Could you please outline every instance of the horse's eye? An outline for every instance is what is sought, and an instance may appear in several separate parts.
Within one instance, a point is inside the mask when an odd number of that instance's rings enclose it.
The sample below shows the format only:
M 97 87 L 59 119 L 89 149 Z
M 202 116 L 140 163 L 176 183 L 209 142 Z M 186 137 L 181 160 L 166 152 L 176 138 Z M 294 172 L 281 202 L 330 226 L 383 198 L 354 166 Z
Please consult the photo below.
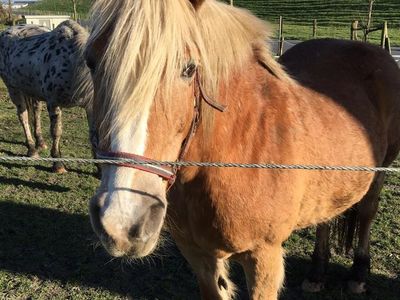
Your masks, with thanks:
M 190 61 L 184 68 L 182 74 L 180 75 L 184 78 L 188 79 L 192 78 L 196 71 L 197 67 L 197 66 L 194 61 Z

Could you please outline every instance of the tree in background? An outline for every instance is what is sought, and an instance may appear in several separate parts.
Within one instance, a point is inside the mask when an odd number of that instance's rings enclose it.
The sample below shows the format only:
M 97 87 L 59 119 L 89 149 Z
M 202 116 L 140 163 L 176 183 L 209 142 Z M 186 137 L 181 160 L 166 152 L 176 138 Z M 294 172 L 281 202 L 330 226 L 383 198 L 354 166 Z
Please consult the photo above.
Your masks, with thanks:
M 73 18 L 76 22 L 77 18 L 77 4 L 78 0 L 71 0 L 73 8 Z
M 372 19 L 373 7 L 375 0 L 368 0 L 369 4 L 369 8 L 368 13 L 367 22 L 365 30 L 364 39 L 366 42 L 368 39 L 368 37 L 369 31 L 371 27 Z
M 370 28 L 372 19 L 373 5 L 375 1 L 376 0 L 369 0 L 369 9 L 367 21 L 367 26 L 368 30 Z
M 8 14 L 4 8 L 4 6 L 0 4 L 0 21 L 2 24 L 6 23 L 8 18 Z
M 8 21 L 11 22 L 12 18 L 12 1 L 10 0 L 8 0 Z

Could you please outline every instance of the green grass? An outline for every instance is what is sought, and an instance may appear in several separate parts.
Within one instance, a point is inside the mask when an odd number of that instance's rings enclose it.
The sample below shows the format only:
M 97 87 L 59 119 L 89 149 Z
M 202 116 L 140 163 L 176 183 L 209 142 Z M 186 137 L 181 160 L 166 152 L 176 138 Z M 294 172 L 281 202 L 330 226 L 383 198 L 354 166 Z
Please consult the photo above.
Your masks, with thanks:
M 368 11 L 368 0 L 333 0 L 329 1 L 325 0 L 271 0 L 267 1 L 249 0 L 234 0 L 235 5 L 249 9 L 260 17 L 268 21 L 277 29 L 280 15 L 284 20 L 284 34 L 286 39 L 295 39 L 306 40 L 312 38 L 312 28 L 313 20 L 316 19 L 318 23 L 317 37 L 322 38 L 327 37 L 336 38 L 349 39 L 350 35 L 350 25 L 353 20 L 357 20 L 366 22 Z M 375 2 L 372 24 L 375 25 L 381 24 L 384 20 L 388 22 L 389 29 L 392 45 L 400 45 L 400 1 L 396 0 L 382 0 Z M 371 42 L 376 43 L 380 43 L 380 32 L 372 33 Z M 361 30 L 358 35 L 362 36 Z
M 368 0 L 277 0 L 260 1 L 256 0 L 234 0 L 235 5 L 247 8 L 253 11 L 261 17 L 271 20 L 276 20 L 280 15 L 289 21 L 298 23 L 309 22 L 316 18 L 321 24 L 328 25 L 343 22 L 347 24 L 353 20 L 361 20 L 365 21 L 367 17 L 368 7 Z M 398 26 L 400 25 L 400 2 L 396 0 L 377 0 L 374 5 L 373 21 L 378 22 L 387 21 Z
M 197 283 L 187 264 L 171 241 L 167 239 L 157 255 L 142 262 L 127 264 L 111 259 L 98 244 L 96 238 L 91 229 L 88 214 L 88 201 L 93 194 L 99 182 L 93 175 L 95 168 L 90 165 L 68 165 L 69 173 L 62 175 L 51 174 L 51 165 L 0 163 L 0 299 L 192 299 L 198 299 Z M 400 269 L 400 175 L 390 175 L 382 197 L 380 212 L 372 230 L 371 252 L 372 256 L 372 268 L 369 280 L 370 292 L 363 296 L 353 296 L 346 293 L 345 278 L 352 259 L 333 254 L 326 291 L 316 295 L 302 293 L 299 287 L 309 267 L 314 238 L 314 229 L 304 230 L 293 235 L 287 243 L 286 289 L 281 299 L 288 300 L 306 299 L 315 300 L 342 299 L 377 299 L 398 300 L 400 285 L 399 273 Z M 15 107 L 9 100 L 3 87 L 0 91 L 0 155 L 18 156 L 26 153 L 22 131 L 15 114 Z M 69 157 L 90 157 L 90 148 L 87 142 L 86 123 L 83 110 L 67 108 L 64 112 L 64 134 L 62 140 L 62 155 Z M 234 265 L 233 276 L 242 291 L 242 299 L 246 299 L 244 292 L 245 281 L 241 269 Z M 44 131 L 48 129 L 48 118 L 44 112 Z M 48 156 L 48 150 L 41 155 Z M 48 134 L 45 139 L 50 142 Z
M 348 23 L 356 19 L 365 21 L 368 9 L 368 0 L 270 0 L 266 1 L 254 0 L 234 0 L 234 4 L 251 10 L 261 17 L 275 22 L 280 16 L 284 16 L 288 21 L 300 23 L 310 22 L 314 19 L 318 19 L 321 24 L 329 25 L 340 22 Z M 385 20 L 394 25 L 400 26 L 400 2 L 396 0 L 380 0 L 375 2 L 373 20 L 376 22 L 381 22 Z M 43 0 L 35 4 L 29 6 L 33 9 L 52 11 L 59 11 L 72 12 L 72 5 L 70 0 Z M 78 3 L 78 11 L 82 13 L 87 13 L 93 0 L 80 0 Z
M 43 0 L 33 4 L 29 5 L 29 8 L 36 10 L 50 11 L 57 12 L 68 12 L 72 13 L 73 11 L 72 1 L 70 0 Z M 78 13 L 86 13 L 88 12 L 92 2 L 92 0 L 78 0 L 77 3 L 77 9 Z

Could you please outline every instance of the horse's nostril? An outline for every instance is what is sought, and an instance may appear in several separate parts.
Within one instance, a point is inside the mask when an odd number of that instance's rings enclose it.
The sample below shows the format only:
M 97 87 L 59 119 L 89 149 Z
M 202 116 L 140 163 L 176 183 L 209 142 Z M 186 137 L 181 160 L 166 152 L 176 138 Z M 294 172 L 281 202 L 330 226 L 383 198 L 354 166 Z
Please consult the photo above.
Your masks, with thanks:
M 128 234 L 130 239 L 135 239 L 135 240 L 139 239 L 143 239 L 145 235 L 144 230 L 144 224 L 138 224 L 133 226 L 132 226 Z
M 163 216 L 163 210 L 161 206 L 155 205 L 150 208 L 137 222 L 136 224 L 132 225 L 128 233 L 130 239 L 142 242 L 146 242 L 153 234 L 157 233 L 160 227 L 160 223 L 162 222 Z

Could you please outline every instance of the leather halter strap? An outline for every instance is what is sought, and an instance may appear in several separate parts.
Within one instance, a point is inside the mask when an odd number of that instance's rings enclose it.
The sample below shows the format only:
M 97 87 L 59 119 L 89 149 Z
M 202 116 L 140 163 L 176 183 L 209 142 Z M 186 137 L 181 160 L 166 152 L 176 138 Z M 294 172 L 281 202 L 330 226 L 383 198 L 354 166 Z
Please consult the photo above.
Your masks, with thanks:
M 182 161 L 189 149 L 190 144 L 196 132 L 198 127 L 201 120 L 201 98 L 209 105 L 218 111 L 223 112 L 226 110 L 227 106 L 222 104 L 217 103 L 207 96 L 201 82 L 198 71 L 196 70 L 195 78 L 195 82 L 198 87 L 198 91 L 194 90 L 195 98 L 194 113 L 190 129 L 188 134 L 182 144 L 179 156 L 178 157 L 178 161 Z
M 224 112 L 227 108 L 227 106 L 214 101 L 207 95 L 202 85 L 198 72 L 196 70 L 196 81 L 198 85 L 200 93 L 200 97 L 209 105 L 215 109 L 221 112 Z
M 150 164 L 145 164 L 147 162 L 154 162 L 156 161 L 139 155 L 123 152 L 117 152 L 97 151 L 97 157 L 104 159 L 114 159 L 118 162 L 118 159 L 133 159 L 143 164 L 137 165 L 126 163 L 125 162 L 117 163 L 117 165 L 125 167 L 137 169 L 143 171 L 157 175 L 163 179 L 168 181 L 169 186 L 168 189 L 172 186 L 176 179 L 177 172 L 179 171 L 179 167 L 172 167 L 158 166 Z M 195 99 L 194 110 L 192 122 L 187 136 L 184 140 L 182 144 L 178 158 L 178 161 L 181 161 L 187 153 L 192 140 L 199 126 L 201 119 L 201 101 L 202 99 L 209 105 L 218 111 L 223 112 L 226 110 L 227 106 L 217 103 L 207 96 L 201 82 L 198 70 L 196 70 L 195 77 L 194 91 Z
M 170 183 L 175 181 L 175 177 L 176 177 L 175 173 L 171 170 L 167 169 L 166 167 L 149 164 L 147 164 L 155 161 L 143 156 L 138 155 L 124 152 L 109 152 L 97 151 L 97 158 L 104 159 L 116 159 L 118 162 L 118 159 L 132 159 L 142 164 L 139 165 L 134 165 L 127 163 L 122 162 L 117 165 L 130 168 L 134 168 L 140 170 L 157 175 L 162 178 L 166 180 Z

